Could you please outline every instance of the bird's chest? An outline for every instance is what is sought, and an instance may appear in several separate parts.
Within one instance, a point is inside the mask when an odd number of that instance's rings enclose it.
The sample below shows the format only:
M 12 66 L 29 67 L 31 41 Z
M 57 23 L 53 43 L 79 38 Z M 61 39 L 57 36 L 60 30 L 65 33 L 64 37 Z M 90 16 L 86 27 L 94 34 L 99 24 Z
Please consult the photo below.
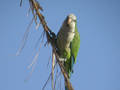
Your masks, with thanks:
M 64 39 L 64 46 L 67 48 L 69 48 L 70 44 L 71 43 L 73 39 L 75 34 L 75 30 L 73 29 L 68 29 L 70 30 L 65 30 L 64 35 L 63 33 L 64 37 L 63 35 Z
M 73 40 L 75 33 L 73 32 L 68 32 L 66 35 L 66 41 L 69 43 Z

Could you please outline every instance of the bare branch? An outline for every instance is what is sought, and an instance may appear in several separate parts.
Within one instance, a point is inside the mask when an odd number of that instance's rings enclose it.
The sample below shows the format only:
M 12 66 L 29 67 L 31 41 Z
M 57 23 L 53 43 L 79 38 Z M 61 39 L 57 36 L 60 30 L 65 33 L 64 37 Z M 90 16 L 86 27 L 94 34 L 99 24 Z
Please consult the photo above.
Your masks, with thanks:
M 41 11 L 43 11 L 43 9 L 38 2 L 39 1 L 33 0 L 29 0 L 31 9 L 34 17 L 35 22 L 36 21 L 36 17 L 38 17 L 41 23 L 45 33 L 46 33 L 47 43 L 49 44 L 50 43 L 52 47 L 53 53 L 55 54 L 56 60 L 59 65 L 61 71 L 64 77 L 64 79 L 66 83 L 68 90 L 74 90 L 72 87 L 72 85 L 69 80 L 68 75 L 65 70 L 64 67 L 63 63 L 59 61 L 59 56 L 56 51 L 56 46 L 57 48 L 56 43 L 56 37 L 55 33 L 51 31 L 49 27 L 48 27 L 44 17 L 40 12 Z M 47 81 L 48 81 L 52 73 L 51 71 L 51 73 Z M 46 85 L 42 88 L 45 89 L 43 88 L 47 85 L 45 84 Z M 22 0 L 21 1 L 22 3 Z
M 37 17 L 38 16 L 41 23 L 44 29 L 44 30 L 46 33 L 48 43 L 50 43 L 53 49 L 54 54 L 55 52 L 56 59 L 60 67 L 62 73 L 64 77 L 65 81 L 67 84 L 67 86 L 69 90 L 73 90 L 72 85 L 69 80 L 68 77 L 67 73 L 66 73 L 63 65 L 59 60 L 59 58 L 56 52 L 56 48 L 55 39 L 56 35 L 48 28 L 50 27 L 48 27 L 43 15 L 40 13 L 38 5 L 38 4 L 39 3 L 34 0 L 29 0 L 32 4 L 36 12 Z M 53 36 L 51 36 L 51 34 L 55 35 L 55 37 Z M 41 7 L 40 4 L 39 6 Z

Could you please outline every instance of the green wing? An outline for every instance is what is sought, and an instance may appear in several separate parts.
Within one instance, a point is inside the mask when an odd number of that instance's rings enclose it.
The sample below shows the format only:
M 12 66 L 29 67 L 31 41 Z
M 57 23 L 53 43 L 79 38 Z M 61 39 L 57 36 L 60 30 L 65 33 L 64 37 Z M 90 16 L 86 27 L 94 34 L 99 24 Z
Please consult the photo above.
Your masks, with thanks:
M 75 35 L 73 41 L 72 40 L 70 47 L 71 45 L 70 49 L 71 47 L 71 56 L 73 56 L 76 63 L 76 59 L 80 46 L 80 35 L 77 29 L 77 24 L 75 27 Z
M 73 70 L 73 66 L 76 61 L 76 59 L 80 46 L 80 36 L 78 31 L 77 30 L 77 25 L 75 28 L 75 35 L 73 40 L 70 45 L 71 54 L 70 58 L 66 61 L 64 65 L 70 79 L 71 73 Z

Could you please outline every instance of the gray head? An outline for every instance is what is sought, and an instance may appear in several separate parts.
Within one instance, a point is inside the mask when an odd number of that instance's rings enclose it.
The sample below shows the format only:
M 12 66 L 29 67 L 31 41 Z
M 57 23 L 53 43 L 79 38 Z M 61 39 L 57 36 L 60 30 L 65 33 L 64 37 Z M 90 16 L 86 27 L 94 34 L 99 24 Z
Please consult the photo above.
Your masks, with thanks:
M 65 21 L 66 25 L 71 28 L 75 28 L 76 20 L 77 19 L 75 15 L 74 14 L 70 14 L 66 17 Z
M 67 17 L 73 21 L 76 21 L 77 18 L 76 17 L 74 14 L 69 14 Z

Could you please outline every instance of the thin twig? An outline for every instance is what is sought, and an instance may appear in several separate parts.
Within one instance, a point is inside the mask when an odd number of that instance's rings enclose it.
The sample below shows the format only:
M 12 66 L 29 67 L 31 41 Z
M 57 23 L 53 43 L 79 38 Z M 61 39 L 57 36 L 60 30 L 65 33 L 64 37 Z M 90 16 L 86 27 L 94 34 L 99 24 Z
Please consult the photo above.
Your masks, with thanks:
M 50 55 L 48 60 L 47 67 L 49 68 L 50 61 L 51 57 L 51 55 Z
M 52 75 L 52 71 L 49 75 L 49 76 L 42 89 L 43 90 L 44 90 L 46 86 Z M 57 64 L 56 62 L 54 68 L 54 70 Z
M 30 31 L 30 28 L 33 22 L 34 18 L 33 17 L 27 28 L 25 32 L 20 46 L 16 54 L 17 57 L 19 54 L 20 54 L 24 47 L 27 41 L 28 36 Z
M 54 90 L 54 72 L 55 60 L 55 55 L 53 51 L 52 52 L 52 89 Z
M 20 8 L 22 5 L 22 0 L 20 2 Z
M 52 71 L 49 76 L 42 89 L 43 90 L 44 90 L 46 86 L 52 75 Z

